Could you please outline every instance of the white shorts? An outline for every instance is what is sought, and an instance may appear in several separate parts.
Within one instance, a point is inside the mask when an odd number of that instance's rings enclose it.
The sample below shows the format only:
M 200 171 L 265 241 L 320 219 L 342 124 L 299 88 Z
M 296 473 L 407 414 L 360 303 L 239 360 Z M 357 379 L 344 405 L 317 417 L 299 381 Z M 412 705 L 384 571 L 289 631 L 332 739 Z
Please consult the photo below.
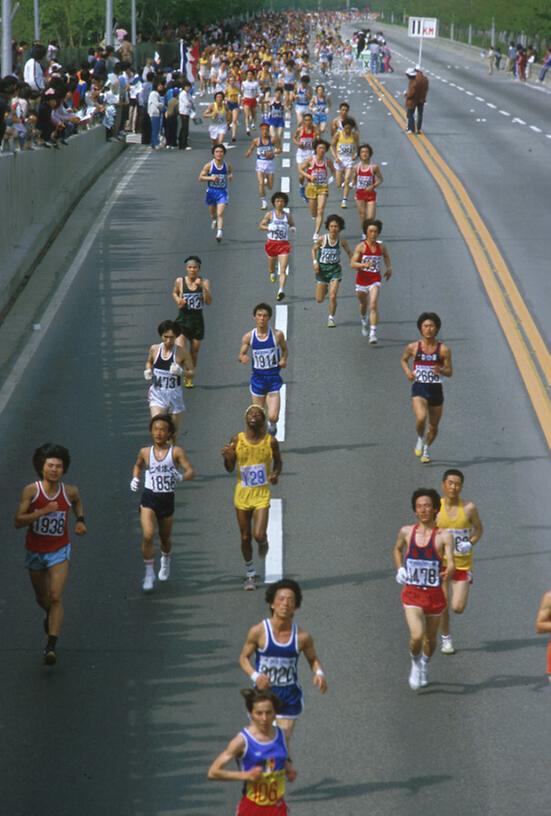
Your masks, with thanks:
M 356 160 L 351 157 L 344 156 L 334 162 L 335 169 L 340 170 L 344 170 L 349 168 L 353 168 Z
M 227 125 L 212 125 L 208 127 L 210 137 L 213 141 L 217 140 L 221 136 L 225 135 L 227 129 Z
M 256 173 L 264 173 L 269 175 L 274 173 L 274 159 L 256 159 Z
M 299 148 L 296 154 L 296 163 L 299 165 L 312 158 L 314 154 L 312 150 L 303 150 Z
M 363 286 L 358 284 L 355 285 L 355 292 L 369 293 L 372 288 L 381 286 L 381 282 L 374 282 L 374 283 L 367 286 Z
M 185 409 L 181 387 L 176 389 L 157 389 L 151 386 L 148 392 L 148 401 L 150 407 L 159 407 L 165 409 L 170 414 L 176 414 L 183 413 Z

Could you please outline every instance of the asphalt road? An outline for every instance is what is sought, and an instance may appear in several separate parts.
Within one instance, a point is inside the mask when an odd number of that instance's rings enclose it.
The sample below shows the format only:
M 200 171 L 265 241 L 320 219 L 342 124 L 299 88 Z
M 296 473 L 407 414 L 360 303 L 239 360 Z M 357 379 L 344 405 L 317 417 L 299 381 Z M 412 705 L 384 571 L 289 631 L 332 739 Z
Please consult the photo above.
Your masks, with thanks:
M 292 179 L 292 206 L 298 226 L 288 295 L 290 356 L 283 476 L 273 495 L 283 498 L 284 572 L 300 581 L 306 593 L 299 621 L 314 634 L 331 689 L 323 699 L 311 686 L 305 665 L 301 667 L 308 708 L 297 729 L 292 753 L 300 776 L 287 796 L 294 816 L 402 816 L 538 815 L 548 810 L 549 695 L 544 674 L 545 641 L 533 633 L 536 604 L 549 583 L 549 456 L 522 383 L 467 251 L 433 181 L 390 116 L 358 77 L 347 91 L 337 77 L 333 100 L 348 97 L 385 173 L 380 212 L 396 275 L 383 289 L 379 346 L 371 349 L 361 335 L 351 273 L 343 281 L 335 331 L 325 328 L 326 310 L 316 305 L 309 253 L 312 224 Z M 209 155 L 204 131 L 194 130 L 191 153 L 166 152 L 148 156 L 112 209 L 63 305 L 1 417 L 4 557 L 2 715 L 2 811 L 14 816 L 90 816 L 99 812 L 121 816 L 219 816 L 233 812 L 239 787 L 206 782 L 208 763 L 245 721 L 238 690 L 245 683 L 236 660 L 246 629 L 264 614 L 263 594 L 241 591 L 241 562 L 231 500 L 234 481 L 221 468 L 220 446 L 242 426 L 249 372 L 235 360 L 255 302 L 275 297 L 266 274 L 252 161 L 244 159 L 244 136 L 228 156 L 237 169 L 223 244 L 214 242 L 197 174 Z M 185 394 L 188 409 L 182 441 L 201 478 L 178 489 L 173 577 L 151 597 L 142 596 L 137 499 L 128 488 L 135 451 L 147 441 L 146 385 L 140 373 L 159 321 L 175 313 L 169 292 L 188 252 L 200 254 L 214 294 L 195 390 Z M 407 688 L 407 639 L 390 555 L 397 529 L 411 518 L 408 496 L 419 484 L 437 486 L 447 466 L 459 466 L 466 474 L 465 495 L 477 501 L 487 531 L 477 551 L 475 583 L 468 610 L 454 625 L 458 651 L 454 657 L 434 656 L 428 689 L 416 695 Z M 537 251 L 549 255 L 549 232 L 541 228 L 542 171 L 533 153 L 551 146 L 525 129 L 505 134 L 505 122 L 479 129 L 466 119 L 464 98 L 432 85 L 426 132 L 463 178 L 518 275 L 515 257 Z M 42 622 L 23 568 L 23 534 L 11 526 L 19 491 L 33 476 L 29 460 L 36 445 L 55 439 L 69 446 L 73 459 L 69 479 L 80 485 L 90 531 L 76 543 L 58 664 L 53 671 L 41 666 Z M 456 374 L 446 386 L 446 409 L 432 465 L 422 467 L 413 455 L 414 430 L 407 383 L 398 364 L 402 346 L 415 337 L 415 319 L 425 309 L 437 310 L 443 318 L 442 336 L 453 350 Z M 534 185 L 522 204 L 522 229 L 515 233 L 505 215 L 515 204 L 503 193 L 511 146 L 516 178 Z M 90 219 L 107 192 L 143 154 L 132 147 L 82 204 Z M 542 268 L 531 277 L 530 304 L 544 307 L 546 293 Z M 43 302 L 33 305 L 30 290 L 22 326 L 39 321 Z M 355 213 L 349 208 L 347 238 L 359 240 Z M 64 248 L 74 246 L 76 231 L 58 238 Z M 23 342 L 11 331 L 12 361 Z M 389 79 L 400 93 L 406 85 L 398 74 Z M 332 187 L 329 211 L 337 211 L 338 192 Z M 491 184 L 480 174 L 497 166 Z M 547 98 L 534 95 L 531 104 L 543 106 Z

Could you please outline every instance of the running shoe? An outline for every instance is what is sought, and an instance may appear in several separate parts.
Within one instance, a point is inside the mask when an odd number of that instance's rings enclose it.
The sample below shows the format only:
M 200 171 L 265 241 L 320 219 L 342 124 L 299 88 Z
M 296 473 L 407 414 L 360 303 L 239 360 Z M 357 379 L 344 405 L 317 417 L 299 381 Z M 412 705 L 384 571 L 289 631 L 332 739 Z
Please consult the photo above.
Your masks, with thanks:
M 421 456 L 420 459 L 421 463 L 425 464 L 431 462 L 431 458 L 429 454 L 428 448 L 429 447 L 425 445 Z
M 211 222 L 211 228 L 212 230 L 216 229 L 217 223 L 216 219 L 212 219 Z
M 440 651 L 444 654 L 451 655 L 455 654 L 455 650 L 452 638 L 449 634 L 448 636 L 442 635 L 441 638 L 441 647 Z
M 171 558 L 162 554 L 161 559 L 160 569 L 158 575 L 158 579 L 161 581 L 167 581 L 170 575 Z
M 277 423 L 272 422 L 268 421 L 267 424 L 267 430 L 268 434 L 275 437 L 277 433 Z
M 320 237 L 318 233 L 316 231 L 313 235 L 312 239 L 313 241 L 317 241 L 319 238 Z
M 347 199 L 343 198 L 341 202 L 341 208 L 346 209 L 347 207 Z
M 361 323 L 361 330 L 362 336 L 367 337 L 369 334 L 369 330 L 368 326 L 367 321 L 362 320 Z
M 267 539 L 266 540 L 258 545 L 258 553 L 260 558 L 262 559 L 266 558 L 269 548 L 269 543 Z
M 422 456 L 424 443 L 422 438 L 418 437 L 414 451 L 415 455 L 418 457 Z
M 47 646 L 44 651 L 44 664 L 50 666 L 56 665 L 57 657 L 55 650 L 52 646 L 49 647 Z
M 184 377 L 184 387 L 190 389 L 195 387 L 192 379 L 188 377 Z
M 369 336 L 369 344 L 374 345 L 376 345 L 378 341 L 377 337 L 376 332 L 373 328 L 371 328 Z
M 153 572 L 149 573 L 146 573 L 142 583 L 142 588 L 144 592 L 151 592 L 154 590 L 155 576 Z
M 411 689 L 416 691 L 420 688 L 421 682 L 421 674 L 419 665 L 417 661 L 412 658 L 411 662 L 411 666 L 410 673 L 408 678 L 408 682 Z
M 267 208 L 267 203 L 266 199 L 262 199 L 261 202 L 261 210 L 266 210 Z
M 271 272 L 273 273 L 270 273 L 270 279 L 271 283 L 275 283 L 277 279 L 277 276 L 275 272 Z
M 285 292 L 282 290 L 280 290 L 277 294 L 276 299 L 278 302 L 282 301 L 285 297 Z
M 247 126 L 246 131 L 247 135 L 250 135 L 250 128 L 248 127 Z
M 419 683 L 421 688 L 427 687 L 428 683 L 428 662 L 422 659 L 421 658 L 419 665 Z
M 247 575 L 244 582 L 243 587 L 244 591 L 252 591 L 256 590 L 256 574 L 252 575 Z
M 221 241 L 223 236 L 223 232 L 222 229 L 218 229 L 216 235 L 216 239 L 219 243 Z
M 336 326 L 336 324 L 334 318 L 330 315 L 329 317 L 328 315 L 327 326 L 328 328 L 332 328 Z

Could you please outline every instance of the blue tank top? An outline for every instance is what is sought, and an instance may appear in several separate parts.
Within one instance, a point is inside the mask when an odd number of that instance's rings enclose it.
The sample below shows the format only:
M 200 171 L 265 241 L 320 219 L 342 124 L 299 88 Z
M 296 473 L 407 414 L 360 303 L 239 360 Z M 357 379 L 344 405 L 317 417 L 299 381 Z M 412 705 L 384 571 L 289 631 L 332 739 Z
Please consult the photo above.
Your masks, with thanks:
M 252 358 L 252 370 L 255 375 L 272 374 L 279 371 L 280 350 L 273 331 L 269 328 L 267 337 L 263 340 L 258 339 L 256 327 L 252 332 L 250 345 Z
M 326 98 L 320 99 L 319 97 L 315 97 L 314 101 L 315 109 L 316 114 L 323 114 L 327 113 L 328 109 L 328 104 Z
M 284 734 L 281 728 L 276 726 L 274 739 L 268 742 L 258 742 L 245 727 L 239 732 L 245 741 L 245 752 L 238 762 L 240 770 L 247 771 L 259 766 L 264 769 L 261 778 L 255 782 L 245 782 L 243 789 L 243 793 L 246 798 L 258 805 L 274 805 L 283 798 L 285 791 L 285 764 L 288 752 Z
M 211 163 L 209 171 L 209 175 L 216 176 L 216 179 L 208 181 L 208 189 L 216 189 L 218 190 L 227 188 L 227 178 L 228 172 L 226 163 L 224 161 L 222 168 L 218 168 L 213 160 Z
M 275 688 L 280 689 L 288 687 L 300 688 L 298 681 L 298 661 L 300 653 L 298 643 L 298 628 L 296 624 L 292 625 L 291 635 L 287 643 L 283 644 L 276 641 L 273 636 L 270 619 L 263 620 L 266 641 L 264 649 L 256 651 L 255 660 L 256 671 L 267 674 L 276 694 Z
M 300 106 L 307 106 L 309 101 L 308 96 L 308 89 L 300 86 L 296 93 L 296 104 Z
M 262 160 L 267 160 L 273 158 L 273 152 L 274 148 L 271 139 L 269 139 L 268 144 L 265 144 L 260 142 L 257 147 L 256 152 L 257 159 Z
M 269 113 L 270 117 L 277 119 L 284 119 L 284 107 L 282 102 L 278 102 L 274 100 L 270 104 Z

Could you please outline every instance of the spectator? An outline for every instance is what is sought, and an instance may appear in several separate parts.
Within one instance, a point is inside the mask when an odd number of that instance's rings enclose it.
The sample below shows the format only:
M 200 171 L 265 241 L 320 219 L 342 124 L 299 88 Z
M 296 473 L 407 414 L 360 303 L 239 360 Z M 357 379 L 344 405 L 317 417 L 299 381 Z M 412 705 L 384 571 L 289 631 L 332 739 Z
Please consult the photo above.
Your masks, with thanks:
M 150 93 L 148 98 L 147 109 L 151 124 L 151 148 L 156 151 L 160 145 L 160 135 L 162 119 L 162 115 L 165 108 L 163 96 L 164 90 L 164 83 L 160 80 L 155 82 L 153 89 Z
M 44 90 L 45 84 L 44 74 L 41 63 L 46 54 L 46 48 L 42 45 L 38 43 L 31 48 L 31 55 L 25 64 L 24 69 L 24 73 L 23 80 L 29 85 L 32 90 L 39 91 Z
M 495 68 L 499 71 L 501 67 L 502 53 L 499 47 L 500 46 L 496 46 L 494 50 L 495 56 Z
M 121 42 L 119 50 L 120 56 L 121 61 L 125 63 L 132 64 L 134 51 L 128 34 L 126 33 Z
M 142 85 L 142 88 L 138 96 L 138 107 L 139 105 L 138 115 L 139 131 L 142 135 L 141 143 L 146 145 L 151 143 L 151 121 L 148 112 L 148 102 L 149 96 L 152 91 L 155 78 L 155 74 L 149 71 Z
M 522 81 L 526 81 L 526 77 L 527 55 L 525 50 L 520 43 L 517 47 L 516 68 L 516 78 Z
M 188 144 L 189 124 L 190 116 L 195 116 L 194 103 L 190 92 L 191 88 L 191 84 L 188 80 L 184 80 L 182 89 L 179 95 L 179 114 L 180 120 L 179 149 L 191 150 Z
M 491 44 L 485 55 L 486 60 L 488 65 L 488 74 L 492 76 L 493 72 L 495 61 L 495 52 Z
M 505 71 L 514 72 L 515 68 L 515 64 L 517 53 L 514 41 L 510 41 L 507 54 L 507 58 L 505 67 Z
M 551 46 L 549 46 L 546 54 L 543 60 L 543 65 L 538 78 L 540 82 L 544 82 L 547 72 L 551 67 Z
M 379 73 L 380 47 L 379 42 L 375 39 L 370 42 L 368 47 L 370 54 L 369 70 L 374 74 Z
M 178 81 L 173 81 L 168 87 L 165 99 L 166 103 L 165 128 L 166 145 L 168 149 L 177 149 L 177 138 L 179 115 L 179 94 L 180 90 Z
M 526 53 L 527 60 L 526 67 L 526 79 L 528 80 L 531 78 L 532 68 L 537 59 L 537 53 L 532 44 L 527 46 Z

